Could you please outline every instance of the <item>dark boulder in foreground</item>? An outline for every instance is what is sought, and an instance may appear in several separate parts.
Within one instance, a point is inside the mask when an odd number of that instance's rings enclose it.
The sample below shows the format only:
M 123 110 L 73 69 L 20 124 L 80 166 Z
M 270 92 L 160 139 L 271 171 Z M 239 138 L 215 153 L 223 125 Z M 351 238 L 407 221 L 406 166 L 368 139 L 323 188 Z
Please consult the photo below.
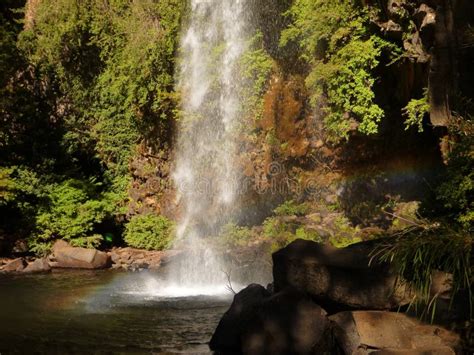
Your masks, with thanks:
M 404 314 L 386 311 L 408 302 L 408 293 L 397 285 L 396 278 L 385 263 L 368 266 L 375 242 L 365 242 L 339 249 L 307 241 L 298 240 L 273 255 L 274 286 L 271 293 L 262 286 L 251 285 L 237 294 L 230 308 L 222 318 L 210 342 L 210 347 L 218 354 L 335 354 L 357 355 L 372 354 L 388 355 L 393 354 L 418 355 L 451 355 L 459 353 L 459 336 L 438 326 L 426 325 Z M 446 275 L 440 279 L 436 294 L 441 295 L 448 290 L 444 282 Z M 353 308 L 366 309 L 357 311 L 339 311 Z
M 241 353 L 246 354 L 318 354 L 331 353 L 330 323 L 326 317 L 326 312 L 316 304 L 306 295 L 294 289 L 290 289 L 271 295 L 261 285 L 251 285 L 236 295 L 230 308 L 222 318 L 210 342 L 210 348 L 218 353 L 227 354 Z
M 63 241 L 57 241 L 53 247 L 53 252 L 55 260 L 56 260 L 52 267 L 65 268 L 92 269 L 101 269 L 109 267 L 111 263 L 110 260 L 110 256 L 103 252 L 94 249 L 90 249 L 74 247 Z
M 262 285 L 252 284 L 235 295 L 233 302 L 228 311 L 223 316 L 211 340 L 209 345 L 212 350 L 226 353 L 241 352 L 241 337 L 246 328 L 247 328 L 257 309 L 264 299 L 268 298 L 270 294 Z
M 310 295 L 320 304 L 333 311 L 353 309 L 392 309 L 409 303 L 409 292 L 397 282 L 397 278 L 386 264 L 375 263 L 369 265 L 371 256 L 374 246 L 374 242 L 365 242 L 352 245 L 341 249 L 305 240 L 296 240 L 288 246 L 273 254 L 273 272 L 275 292 L 289 287 L 293 287 Z
M 255 314 L 242 335 L 242 350 L 244 354 L 332 354 L 332 341 L 330 323 L 326 317 L 326 312 L 306 295 L 296 290 L 289 289 L 280 292 L 263 301 L 257 308 Z

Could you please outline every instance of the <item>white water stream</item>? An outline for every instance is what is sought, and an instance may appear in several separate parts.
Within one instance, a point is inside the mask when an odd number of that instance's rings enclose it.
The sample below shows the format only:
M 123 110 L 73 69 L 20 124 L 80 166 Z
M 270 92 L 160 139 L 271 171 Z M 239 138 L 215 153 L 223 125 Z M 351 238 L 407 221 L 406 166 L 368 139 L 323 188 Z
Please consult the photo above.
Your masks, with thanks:
M 231 221 L 237 208 L 237 198 L 240 175 L 235 163 L 237 152 L 237 133 L 241 101 L 239 95 L 243 84 L 239 72 L 238 64 L 246 49 L 247 27 L 245 12 L 246 0 L 192 0 L 190 16 L 187 29 L 182 35 L 179 75 L 179 90 L 182 94 L 182 106 L 183 116 L 180 123 L 177 145 L 176 165 L 173 177 L 178 191 L 182 212 L 177 231 L 177 241 L 190 251 L 181 261 L 172 266 L 166 282 L 161 291 L 166 294 L 186 295 L 201 294 L 216 294 L 228 292 L 226 288 L 227 280 L 223 264 L 206 239 L 209 235 L 216 235 L 220 227 Z

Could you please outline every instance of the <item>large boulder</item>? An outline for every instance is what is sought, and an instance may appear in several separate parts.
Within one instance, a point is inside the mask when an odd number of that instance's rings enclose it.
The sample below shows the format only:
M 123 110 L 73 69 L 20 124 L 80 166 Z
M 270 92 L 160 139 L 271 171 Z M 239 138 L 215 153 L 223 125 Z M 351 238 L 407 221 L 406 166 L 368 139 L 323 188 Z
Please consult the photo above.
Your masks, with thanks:
M 229 354 L 237 353 L 252 354 L 313 354 L 330 353 L 332 346 L 330 332 L 330 324 L 323 309 L 313 302 L 310 297 L 294 289 L 288 289 L 272 295 L 260 285 L 251 285 L 236 295 L 230 308 L 223 316 L 210 342 L 210 348 L 218 353 Z
M 45 258 L 41 258 L 35 260 L 27 265 L 22 271 L 24 273 L 31 273 L 50 272 L 51 268 L 47 259 Z
M 223 352 L 241 352 L 241 336 L 255 312 L 257 307 L 262 303 L 264 299 L 268 298 L 270 294 L 262 285 L 252 284 L 235 295 L 234 299 L 228 311 L 223 316 L 219 323 L 217 328 L 213 335 L 209 345 L 211 350 Z
M 456 353 L 459 343 L 459 336 L 440 327 L 424 324 L 401 313 L 374 311 L 355 311 L 338 313 L 328 318 L 335 324 L 334 331 L 336 341 L 346 354 L 356 354 L 360 355 L 369 353 L 380 354 L 428 354 L 450 355 Z
M 287 289 L 272 296 L 261 303 L 242 335 L 242 353 L 247 354 L 321 354 L 332 353 L 332 341 L 330 324 L 323 309 L 312 301 L 307 295 L 295 290 Z
M 364 242 L 351 245 L 341 249 L 305 240 L 296 240 L 285 248 L 273 254 L 273 272 L 275 293 L 288 287 L 293 287 L 312 296 L 318 303 L 332 312 L 351 309 L 374 309 L 378 310 L 393 309 L 410 302 L 410 296 L 408 291 L 401 283 L 397 282 L 397 276 L 391 272 L 389 265 L 371 260 L 371 253 L 374 249 L 375 242 Z
M 94 249 L 90 249 L 74 247 L 63 241 L 57 241 L 53 247 L 53 253 L 56 261 L 52 266 L 60 268 L 96 269 L 102 269 L 110 266 L 110 256 L 103 252 Z

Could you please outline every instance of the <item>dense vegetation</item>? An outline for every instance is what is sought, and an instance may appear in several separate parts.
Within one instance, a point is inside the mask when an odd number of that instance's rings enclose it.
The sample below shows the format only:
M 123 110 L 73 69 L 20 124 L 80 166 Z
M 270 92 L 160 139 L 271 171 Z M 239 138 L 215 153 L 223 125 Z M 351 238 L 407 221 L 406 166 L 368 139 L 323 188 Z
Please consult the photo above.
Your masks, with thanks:
M 160 214 L 160 209 L 129 211 L 130 202 L 140 205 L 131 194 L 130 187 L 145 183 L 141 180 L 134 181 L 131 165 L 142 155 L 161 156 L 172 150 L 173 127 L 179 116 L 179 96 L 174 83 L 180 27 L 187 11 L 186 0 L 100 1 L 42 0 L 25 2 L 9 0 L 2 4 L 0 20 L 0 252 L 9 253 L 14 250 L 45 255 L 55 240 L 64 239 L 76 246 L 103 247 L 123 244 L 146 249 L 165 249 L 171 245 L 173 222 Z M 378 27 L 385 13 L 379 2 L 340 0 L 296 0 L 278 2 L 279 12 L 271 25 L 263 14 L 249 39 L 248 51 L 242 58 L 242 74 L 249 84 L 244 91 L 243 114 L 249 119 L 242 139 L 253 143 L 255 156 L 267 155 L 276 160 L 280 157 L 275 147 L 283 151 L 289 146 L 284 137 L 277 136 L 279 113 L 274 127 L 266 127 L 261 121 L 271 83 L 301 79 L 305 90 L 297 90 L 304 117 L 320 123 L 326 150 L 348 149 L 355 140 L 362 143 L 362 154 L 351 162 L 362 170 L 371 162 L 363 150 L 379 149 L 373 142 L 388 139 L 434 146 L 434 160 L 444 160 L 437 168 L 431 195 L 417 213 L 424 213 L 430 227 L 438 223 L 452 227 L 447 235 L 453 235 L 464 256 L 472 246 L 472 230 L 474 218 L 474 160 L 471 92 L 460 89 L 451 120 L 444 128 L 435 128 L 429 123 L 430 93 L 426 77 L 402 98 L 384 91 L 384 84 L 404 71 L 416 71 L 410 66 L 416 59 L 404 43 L 413 36 L 414 21 L 407 10 L 400 15 L 403 34 L 393 38 Z M 369 202 L 348 208 L 340 201 L 305 201 L 306 196 L 283 196 L 287 199 L 265 205 L 267 212 L 260 227 L 228 224 L 221 233 L 226 245 L 248 246 L 251 240 L 262 238 L 276 249 L 297 238 L 326 242 L 341 247 L 353 242 L 381 235 L 380 230 L 367 236 L 359 226 L 384 227 L 383 233 L 401 232 L 396 222 L 373 218 L 373 213 L 359 213 L 357 221 L 343 214 L 348 211 L 376 209 L 377 213 L 397 215 L 393 201 Z M 440 245 L 431 228 L 429 233 L 419 233 L 420 237 L 387 249 L 399 262 L 412 258 L 411 248 L 423 250 L 423 257 L 433 256 L 439 267 L 460 274 L 462 270 L 453 262 L 443 263 L 446 254 L 429 254 Z M 327 158 L 320 160 L 315 148 L 303 156 L 284 160 L 292 168 L 327 171 Z M 275 8 L 274 1 L 268 0 L 260 8 Z M 469 256 L 463 259 L 463 270 L 470 269 Z M 407 220 L 412 223 L 418 216 L 413 212 Z M 313 136 L 299 137 L 297 139 L 317 140 Z M 160 184 L 166 179 L 158 173 Z M 446 147 L 440 152 L 437 145 Z M 314 161 L 323 162 L 315 167 Z
M 30 1 L 25 9 L 20 2 L 11 1 L 3 6 L 0 22 L 2 55 L 0 59 L 1 93 L 1 133 L 0 154 L 2 158 L 1 174 L 1 212 L 0 237 L 11 244 L 16 238 L 27 238 L 31 250 L 40 253 L 45 252 L 52 241 L 61 238 L 83 246 L 99 246 L 113 235 L 118 242 L 127 200 L 127 187 L 130 183 L 129 162 L 139 148 L 150 141 L 159 149 L 169 143 L 171 123 L 175 116 L 176 96 L 174 89 L 174 68 L 179 26 L 184 3 L 178 0 L 131 2 L 127 1 L 101 2 L 94 1 L 78 2 L 65 0 L 61 1 Z

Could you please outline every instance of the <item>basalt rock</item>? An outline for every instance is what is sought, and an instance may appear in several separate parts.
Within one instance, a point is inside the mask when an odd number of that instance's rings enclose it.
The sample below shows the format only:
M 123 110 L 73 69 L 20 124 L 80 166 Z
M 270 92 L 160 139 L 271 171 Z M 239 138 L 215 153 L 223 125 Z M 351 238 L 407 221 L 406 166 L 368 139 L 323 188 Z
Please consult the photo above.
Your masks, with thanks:
M 22 258 L 17 258 L 7 263 L 2 269 L 3 272 L 18 272 L 22 271 L 25 267 L 25 260 Z
M 223 316 L 219 323 L 217 328 L 213 335 L 209 345 L 211 350 L 223 353 L 241 352 L 242 348 L 241 343 L 241 336 L 247 328 L 254 315 L 256 310 L 263 301 L 271 295 L 262 285 L 252 284 L 235 295 L 234 299 L 228 311 Z
M 440 327 L 424 324 L 401 313 L 373 311 L 357 311 L 355 312 L 342 312 L 328 318 L 335 323 L 334 332 L 336 341 L 346 354 L 387 354 L 405 354 L 416 355 L 420 354 L 454 355 L 459 347 L 459 337 L 455 334 Z
M 51 268 L 47 259 L 45 258 L 41 258 L 35 260 L 27 265 L 22 271 L 22 272 L 27 273 L 33 273 L 50 272 Z
M 375 246 L 375 242 L 363 242 L 340 249 L 306 240 L 296 240 L 285 248 L 273 254 L 273 272 L 275 292 L 291 287 L 310 295 L 320 304 L 327 309 L 333 311 L 356 309 L 372 309 L 376 310 L 391 309 L 410 303 L 409 293 L 397 280 L 397 276 L 390 270 L 389 265 L 379 263 L 375 261 L 371 264 L 371 253 Z
M 102 269 L 110 266 L 110 258 L 106 253 L 93 249 L 72 247 L 67 243 L 63 241 L 57 241 L 53 247 L 53 253 L 56 261 L 53 265 L 54 267 L 63 268 L 93 269 Z
M 294 289 L 287 289 L 272 295 L 262 286 L 253 284 L 249 286 L 236 295 L 230 308 L 223 316 L 210 342 L 210 348 L 220 354 L 317 354 L 332 353 L 332 346 L 331 327 L 324 310 L 312 301 L 309 296 Z
M 325 354 L 334 353 L 332 341 L 330 324 L 323 309 L 312 301 L 309 296 L 293 289 L 287 289 L 266 299 L 257 307 L 254 315 L 242 335 L 242 350 L 244 354 Z

